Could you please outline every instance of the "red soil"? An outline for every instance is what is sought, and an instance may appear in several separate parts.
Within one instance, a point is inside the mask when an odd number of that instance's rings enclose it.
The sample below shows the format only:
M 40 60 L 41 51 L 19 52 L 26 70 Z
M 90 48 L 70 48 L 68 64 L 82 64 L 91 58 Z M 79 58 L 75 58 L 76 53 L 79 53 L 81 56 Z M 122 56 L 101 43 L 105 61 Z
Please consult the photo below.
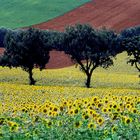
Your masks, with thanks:
M 73 64 L 70 58 L 68 57 L 70 56 L 65 55 L 64 52 L 52 51 L 50 53 L 50 58 L 49 62 L 46 66 L 47 69 L 53 69 L 67 67 L 73 65 Z
M 66 25 L 73 25 L 76 23 L 86 23 L 90 24 L 95 27 L 103 27 L 103 26 L 114 29 L 118 31 L 119 31 L 122 29 L 140 24 L 140 0 L 92 0 L 92 1 L 72 11 L 52 20 L 39 24 L 31 26 L 33 27 L 43 29 L 53 29 L 63 31 Z
M 46 66 L 47 69 L 53 69 L 67 67 L 73 65 L 73 64 L 68 56 L 63 53 L 65 52 L 51 51 L 50 54 L 50 58 L 49 62 Z M 0 48 L 0 54 L 1 56 L 4 52 L 4 48 Z
M 0 48 L 0 55 L 2 55 L 4 51 L 4 49 L 2 48 Z
M 58 17 L 47 22 L 42 23 L 34 25 L 31 27 L 42 29 L 51 29 L 56 30 L 63 31 L 65 27 L 69 25 L 73 25 L 77 23 L 87 23 L 95 27 L 100 28 L 105 26 L 105 27 L 113 29 L 119 31 L 125 28 L 133 26 L 140 25 L 140 0 L 92 0 L 92 1 L 72 11 L 67 13 L 62 16 Z M 60 52 L 52 51 L 50 55 L 51 56 L 50 61 L 47 65 L 47 68 L 60 68 L 72 65 L 72 63 L 70 59 L 62 52 Z M 2 52 L 1 49 L 0 52 Z

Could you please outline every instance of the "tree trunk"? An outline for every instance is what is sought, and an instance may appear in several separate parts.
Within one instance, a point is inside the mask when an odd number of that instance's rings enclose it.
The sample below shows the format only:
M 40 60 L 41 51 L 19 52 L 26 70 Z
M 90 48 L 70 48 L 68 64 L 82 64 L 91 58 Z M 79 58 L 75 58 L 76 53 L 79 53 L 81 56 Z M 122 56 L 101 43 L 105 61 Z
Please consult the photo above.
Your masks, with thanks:
M 90 88 L 91 78 L 91 74 L 87 74 L 87 78 L 86 85 L 87 88 Z
M 29 69 L 29 75 L 30 85 L 35 85 L 35 81 L 36 82 L 33 77 L 33 74 L 32 69 Z

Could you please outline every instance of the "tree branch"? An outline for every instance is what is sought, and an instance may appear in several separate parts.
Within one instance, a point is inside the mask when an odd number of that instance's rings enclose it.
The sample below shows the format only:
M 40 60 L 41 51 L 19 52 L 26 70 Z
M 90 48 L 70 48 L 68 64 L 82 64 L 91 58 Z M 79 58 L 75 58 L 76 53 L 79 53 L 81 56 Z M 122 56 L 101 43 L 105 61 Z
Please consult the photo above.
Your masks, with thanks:
M 88 67 L 90 68 L 92 64 L 92 61 L 90 61 L 90 63 Z
M 86 60 L 86 68 L 88 72 L 89 66 L 88 68 L 89 62 L 87 57 Z
M 83 63 L 82 65 L 82 62 L 80 60 L 76 59 L 77 63 L 78 63 L 87 75 L 88 72 L 85 68 Z
M 140 72 L 140 69 L 136 61 L 135 64 L 135 65 L 139 72 Z
M 97 68 L 98 64 L 97 62 L 92 68 L 93 69 L 91 69 L 89 74 L 92 75 L 92 72 Z

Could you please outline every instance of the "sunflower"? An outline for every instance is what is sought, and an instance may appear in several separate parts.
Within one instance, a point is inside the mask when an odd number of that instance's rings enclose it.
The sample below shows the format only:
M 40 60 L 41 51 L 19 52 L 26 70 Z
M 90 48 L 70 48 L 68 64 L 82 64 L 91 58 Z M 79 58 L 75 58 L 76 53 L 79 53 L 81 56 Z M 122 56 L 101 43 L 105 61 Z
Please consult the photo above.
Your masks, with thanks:
M 121 112 L 121 110 L 118 106 L 115 110 L 117 112 Z
M 97 108 L 101 108 L 102 107 L 102 103 L 98 103 L 97 105 L 96 103 Z
M 117 120 L 119 116 L 119 114 L 117 113 L 113 113 L 111 116 L 112 120 Z
M 51 112 L 53 110 L 53 106 L 50 106 L 49 109 Z
M 98 97 L 94 97 L 93 96 L 92 101 L 97 102 L 98 101 Z
M 96 121 L 97 121 L 97 124 L 102 125 L 104 123 L 104 119 L 102 117 L 98 117 Z
M 111 130 L 113 134 L 114 133 L 117 131 L 117 126 L 113 126 Z
M 112 108 L 113 105 L 111 104 L 107 105 L 110 107 L 108 108 Z
M 84 102 L 84 106 L 86 106 L 88 104 L 88 100 L 86 99 L 84 99 L 83 104 Z
M 27 133 L 25 133 L 26 138 L 27 137 L 31 137 L 31 135 L 28 131 Z
M 68 111 L 69 116 L 70 115 L 74 115 L 74 109 L 72 109 Z
M 88 106 L 89 111 L 90 110 L 93 110 L 93 108 L 91 104 Z
M 77 108 L 74 109 L 74 114 L 78 114 L 79 113 L 79 109 Z
M 0 138 L 4 137 L 3 136 L 3 133 L 1 131 L 0 133 Z
M 87 111 L 88 115 L 91 115 L 91 117 L 94 112 L 94 110 L 88 109 Z
M 84 113 L 82 116 L 83 119 L 88 120 L 89 119 L 89 115 Z
M 48 110 L 45 108 L 43 108 L 42 111 L 44 114 L 47 114 Z
M 114 104 L 112 107 L 115 109 L 118 107 L 117 104 Z
M 109 112 L 108 111 L 107 108 L 103 107 L 105 108 L 102 108 L 102 112 L 105 113 Z
M 81 121 L 78 121 L 74 122 L 74 127 L 76 128 L 80 128 L 82 124 L 82 122 Z
M 59 109 L 61 112 L 65 109 L 64 108 L 63 106 L 60 106 Z
M 53 110 L 54 112 L 58 112 L 58 108 L 56 107 L 54 107 Z
M 95 118 L 99 116 L 99 114 L 95 112 L 92 114 L 93 119 L 94 118 Z
M 52 116 L 53 115 L 52 111 L 49 111 L 48 114 L 48 116 Z
M 132 108 L 133 106 L 134 108 L 134 103 L 133 102 L 130 103 Z
M 126 117 L 125 116 L 124 123 L 127 124 L 128 124 L 132 122 L 132 118 Z
M 64 101 L 63 104 L 63 106 L 67 106 L 68 102 L 66 101 Z
M 76 107 L 77 105 L 75 102 L 72 106 L 72 107 Z
M 106 104 L 109 102 L 107 99 L 103 102 Z
M 28 112 L 27 107 L 26 109 L 25 107 L 21 109 L 22 112 L 27 113 Z
M 135 114 L 139 111 L 135 108 L 131 108 L 131 112 Z
M 126 106 L 124 106 L 128 109 L 131 109 L 131 104 L 126 104 Z
M 0 125 L 3 125 L 5 121 L 5 119 L 4 118 L 0 118 Z
M 59 114 L 57 112 L 53 111 L 52 114 L 53 117 L 55 117 Z
M 91 122 L 89 123 L 88 124 L 88 128 L 91 129 L 96 129 L 96 127 L 95 123 Z
M 123 103 L 122 102 L 118 104 L 120 105 L 118 106 L 123 107 Z
M 58 121 L 57 124 L 58 126 L 62 126 L 63 122 L 62 124 L 62 121 Z
M 112 110 L 109 106 L 107 109 L 108 113 L 111 113 Z
M 106 129 L 104 129 L 104 134 L 106 137 L 109 133 L 110 132 Z
M 12 122 L 10 126 L 10 131 L 14 132 L 13 131 L 15 132 L 18 131 L 19 127 L 17 123 L 16 122 Z
M 68 106 L 68 109 L 71 109 L 72 107 L 72 105 L 70 103 Z
M 50 121 L 47 121 L 47 127 L 50 128 L 51 128 L 53 124 L 52 121 L 48 120 Z

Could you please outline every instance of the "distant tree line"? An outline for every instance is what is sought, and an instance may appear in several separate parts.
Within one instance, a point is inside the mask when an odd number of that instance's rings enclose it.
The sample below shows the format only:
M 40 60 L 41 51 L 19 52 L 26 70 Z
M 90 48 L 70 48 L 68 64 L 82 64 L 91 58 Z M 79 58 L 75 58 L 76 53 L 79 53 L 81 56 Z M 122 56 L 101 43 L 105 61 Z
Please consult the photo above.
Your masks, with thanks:
M 114 31 L 106 29 L 96 29 L 89 25 L 85 24 L 78 24 L 76 25 L 67 27 L 64 32 L 60 32 L 47 30 L 41 30 L 32 28 L 24 30 L 9 30 L 4 28 L 0 29 L 0 46 L 5 47 L 5 52 L 0 58 L 0 66 L 7 66 L 11 68 L 14 67 L 21 67 L 25 71 L 29 73 L 30 85 L 34 85 L 36 81 L 34 79 L 32 70 L 37 67 L 41 70 L 46 68 L 46 64 L 48 63 L 50 58 L 49 54 L 51 50 L 63 51 L 70 56 L 72 61 L 80 66 L 80 70 L 86 74 L 86 80 L 85 85 L 88 89 L 90 86 L 92 74 L 95 69 L 99 67 L 107 68 L 113 64 L 113 58 L 118 54 L 126 50 L 128 56 L 131 56 L 128 62 L 133 66 L 135 66 L 140 73 L 140 26 L 125 29 L 119 33 L 117 33 Z

